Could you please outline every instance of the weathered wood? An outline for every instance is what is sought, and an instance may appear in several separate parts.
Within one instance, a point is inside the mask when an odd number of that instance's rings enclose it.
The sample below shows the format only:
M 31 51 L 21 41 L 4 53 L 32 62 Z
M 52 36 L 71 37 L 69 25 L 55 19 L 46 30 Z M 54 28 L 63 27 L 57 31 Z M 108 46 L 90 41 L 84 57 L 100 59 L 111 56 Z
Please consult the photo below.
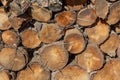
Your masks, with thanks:
M 27 18 L 18 17 L 13 15 L 11 15 L 10 17 L 9 15 L 9 20 L 11 24 L 11 27 L 15 29 L 13 30 L 17 30 L 21 28 L 23 23 L 23 22 L 27 21 Z
M 24 30 L 20 35 L 22 40 L 22 43 L 25 47 L 30 48 L 35 48 L 39 46 L 41 42 L 36 31 L 28 29 Z
M 114 3 L 110 6 L 110 11 L 107 19 L 107 23 L 110 25 L 116 24 L 120 19 L 120 1 L 118 1 Z
M 86 8 L 82 9 L 78 12 L 77 17 L 77 24 L 78 24 L 85 27 L 88 26 L 92 25 L 94 22 L 95 24 L 95 22 L 97 18 L 97 16 L 95 10 L 92 8 Z
M 39 6 L 35 3 L 33 3 L 32 6 L 31 14 L 33 19 L 44 22 L 46 22 L 50 20 L 52 16 L 52 12 L 46 9 Z
M 0 22 L 0 30 L 6 30 L 10 28 L 11 27 L 11 23 L 9 21 L 8 16 L 3 7 L 0 7 L 0 19 L 1 17 Z
M 59 13 L 55 16 L 55 20 L 59 26 L 64 27 L 64 28 L 70 26 L 75 23 L 76 19 L 76 13 L 73 11 L 64 11 Z
M 115 56 L 116 56 L 116 51 L 117 49 L 120 45 L 120 39 L 118 35 L 114 32 L 111 32 L 110 36 L 102 45 L 101 43 L 100 49 L 106 54 L 112 57 Z
M 108 13 L 109 7 L 108 2 L 105 0 L 95 0 L 95 8 L 97 16 L 98 16 L 103 19 L 105 19 Z
M 103 43 L 109 36 L 110 29 L 109 25 L 106 24 L 100 20 L 99 21 L 99 22 L 94 26 L 90 28 L 86 28 L 85 30 L 85 34 L 88 36 L 89 42 L 93 42 L 99 44 Z
M 67 64 L 68 60 L 68 54 L 65 48 L 64 47 L 64 43 L 62 42 L 54 42 L 54 43 L 46 45 L 39 49 L 40 61 L 43 66 L 53 71 L 55 71 L 61 69 Z
M 63 2 L 66 6 L 67 8 L 68 6 L 69 10 L 73 10 L 77 11 L 81 9 L 83 7 L 83 3 L 84 4 L 88 1 L 86 0 L 63 0 Z
M 61 32 L 63 32 L 61 28 L 60 30 L 60 28 L 57 24 L 49 23 L 51 24 L 43 23 L 42 26 L 42 28 L 39 32 L 39 37 L 42 42 L 46 43 L 50 43 L 54 42 L 58 40 L 62 37 L 63 33 Z
M 87 42 L 85 40 L 83 35 L 79 30 L 75 28 L 76 29 L 71 29 L 66 31 L 64 38 L 65 46 L 70 53 L 73 54 L 77 54 L 83 51 L 85 47 Z
M 104 61 L 104 58 L 102 53 L 97 45 L 93 43 L 88 43 L 87 47 L 83 53 L 78 55 L 77 55 L 76 59 L 79 66 L 86 70 L 88 72 L 92 72 L 92 71 L 100 69 L 103 65 Z
M 24 14 L 30 6 L 31 5 L 30 0 L 13 0 L 10 4 L 10 12 L 14 15 L 18 16 Z
M 0 53 L 0 62 L 2 66 L 4 66 L 5 69 L 13 70 L 14 71 L 18 71 L 24 68 L 28 61 L 28 58 L 27 53 L 25 49 L 21 47 L 18 47 L 18 49 L 9 47 L 7 48 L 3 48 Z
M 74 65 L 72 66 L 68 66 L 61 70 L 57 73 L 56 72 L 54 80 L 89 80 L 90 79 L 90 75 L 83 69 L 78 66 Z
M 18 73 L 17 78 L 16 80 L 50 80 L 50 72 L 49 71 L 44 69 L 39 63 L 33 63 L 29 65 L 26 69 L 22 70 Z
M 19 37 L 15 31 L 11 30 L 7 30 L 3 32 L 2 35 L 2 39 L 5 44 L 10 45 L 17 46 L 17 45 L 19 42 Z
M 94 75 L 93 80 L 119 80 L 120 78 L 119 74 L 120 76 L 120 66 L 119 68 L 120 64 L 120 60 L 118 59 L 113 59 L 107 62 L 106 63 L 104 67 L 104 68 L 97 72 L 98 73 Z

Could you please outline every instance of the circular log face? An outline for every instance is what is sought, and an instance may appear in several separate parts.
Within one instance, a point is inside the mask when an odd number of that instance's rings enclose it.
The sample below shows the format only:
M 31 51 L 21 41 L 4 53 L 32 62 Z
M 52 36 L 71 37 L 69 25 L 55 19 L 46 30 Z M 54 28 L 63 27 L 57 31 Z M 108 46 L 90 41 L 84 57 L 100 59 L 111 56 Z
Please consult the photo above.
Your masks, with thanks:
M 44 66 L 53 71 L 58 70 L 62 68 L 67 64 L 68 60 L 68 54 L 64 47 L 62 46 L 65 44 L 61 43 L 55 43 L 53 44 L 45 46 L 42 50 L 41 48 L 41 50 L 39 54 L 40 54 L 40 60 L 43 65 Z

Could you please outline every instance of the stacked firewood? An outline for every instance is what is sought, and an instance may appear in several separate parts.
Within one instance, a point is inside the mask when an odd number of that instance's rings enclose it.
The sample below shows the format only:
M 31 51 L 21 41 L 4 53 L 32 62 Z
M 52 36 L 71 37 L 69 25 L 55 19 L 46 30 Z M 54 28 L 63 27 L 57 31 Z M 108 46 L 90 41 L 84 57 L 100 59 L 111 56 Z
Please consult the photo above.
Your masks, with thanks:
M 120 0 L 0 0 L 0 80 L 120 80 Z

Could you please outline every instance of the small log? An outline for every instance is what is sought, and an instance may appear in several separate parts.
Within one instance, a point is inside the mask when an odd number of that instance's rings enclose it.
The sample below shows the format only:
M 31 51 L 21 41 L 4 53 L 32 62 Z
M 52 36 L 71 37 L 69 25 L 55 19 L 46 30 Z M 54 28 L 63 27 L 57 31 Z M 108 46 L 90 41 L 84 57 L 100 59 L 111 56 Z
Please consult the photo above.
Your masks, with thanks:
M 29 65 L 26 69 L 22 70 L 18 73 L 17 78 L 16 80 L 50 80 L 50 72 L 49 71 L 44 69 L 40 64 L 36 63 L 33 63 Z
M 97 16 L 98 16 L 103 19 L 105 19 L 107 14 L 108 14 L 109 6 L 107 1 L 105 0 L 95 0 L 95 8 Z
M 19 30 L 17 29 L 21 28 L 22 25 L 24 21 L 28 20 L 26 19 L 21 17 L 13 16 L 11 15 L 9 18 L 9 20 L 11 24 L 12 28 L 14 28 L 14 30 Z
M 49 4 L 48 8 L 52 11 L 54 12 L 58 12 L 61 11 L 63 6 L 62 5 L 62 0 L 49 0 Z
M 87 47 L 83 53 L 76 56 L 76 58 L 78 65 L 84 69 L 88 72 L 90 73 L 91 72 L 95 70 L 96 70 L 100 69 L 103 65 L 104 61 L 104 57 L 103 57 L 102 53 L 96 44 L 92 43 L 89 43 L 87 46 Z
M 1 8 L 0 6 L 0 19 L 1 17 L 0 22 L 0 30 L 6 30 L 10 28 L 11 28 L 11 23 L 9 21 L 7 14 L 2 6 Z
M 61 12 L 56 15 L 55 16 L 55 20 L 59 26 L 64 27 L 64 28 L 70 26 L 75 23 L 76 19 L 76 13 L 73 11 L 64 11 L 62 12 Z
M 10 45 L 17 46 L 18 42 L 19 42 L 19 38 L 15 31 L 11 30 L 7 30 L 3 32 L 2 35 L 2 39 L 5 44 Z
M 30 0 L 13 0 L 10 4 L 10 12 L 14 15 L 18 16 L 24 14 L 30 6 L 31 4 Z
M 51 24 L 43 23 L 42 28 L 39 32 L 39 37 L 42 42 L 47 43 L 51 43 L 58 40 L 62 37 L 63 33 L 62 35 L 62 29 L 60 29 L 60 28 L 57 24 L 49 23 Z
M 10 77 L 8 73 L 6 72 L 8 71 L 2 70 L 0 72 L 0 80 L 10 80 Z
M 102 45 L 101 43 L 100 49 L 106 54 L 112 57 L 116 56 L 116 51 L 117 49 L 120 45 L 120 39 L 118 35 L 114 32 L 113 31 L 110 35 L 110 36 Z
M 68 60 L 68 54 L 65 48 L 64 47 L 64 43 L 62 42 L 54 42 L 54 43 L 46 45 L 39 49 L 39 52 L 40 58 L 39 58 L 42 65 L 52 71 L 55 71 L 61 69 L 67 64 Z
M 40 6 L 44 7 L 48 7 L 49 5 L 49 0 L 36 0 L 36 1 Z
M 106 62 L 105 66 L 94 75 L 93 80 L 119 80 L 120 78 L 119 74 L 120 76 L 120 66 L 119 68 L 120 64 L 120 59 L 113 59 L 111 60 Z
M 9 47 L 7 48 L 3 48 L 0 52 L 0 63 L 4 68 L 9 70 L 18 71 L 24 68 L 28 61 L 27 51 L 21 47 L 16 48 L 18 49 Z
M 35 3 L 33 3 L 32 6 L 31 14 L 33 19 L 44 22 L 46 22 L 50 20 L 52 16 L 52 12 L 46 9 L 39 6 Z
M 120 1 L 118 1 L 114 3 L 110 6 L 110 11 L 108 16 L 107 23 L 110 25 L 116 24 L 119 20 L 120 22 Z
M 100 20 L 99 21 L 94 27 L 88 28 L 85 29 L 85 33 L 88 37 L 89 38 L 89 42 L 93 42 L 97 44 L 100 44 L 104 42 L 109 36 L 110 29 L 109 25 L 108 25 L 104 23 Z
M 35 48 L 39 46 L 41 42 L 36 31 L 28 29 L 24 30 L 20 35 L 22 40 L 22 43 L 25 47 L 30 48 Z
M 70 9 L 68 10 L 73 10 L 77 11 L 81 9 L 83 6 L 83 4 L 85 4 L 87 0 L 64 0 L 63 3 Z
M 78 12 L 77 17 L 77 24 L 78 24 L 85 27 L 88 26 L 92 25 L 94 22 L 95 24 L 95 22 L 97 18 L 97 16 L 95 10 L 92 8 L 86 8 L 82 9 Z
M 66 33 L 64 37 L 65 46 L 70 53 L 73 54 L 77 54 L 83 51 L 86 45 L 86 42 L 84 38 L 82 33 L 77 29 L 75 28 L 76 29 L 71 29 L 66 31 Z
M 78 66 L 72 65 L 74 66 L 68 66 L 61 70 L 55 74 L 54 80 L 90 80 L 90 75 L 83 69 Z

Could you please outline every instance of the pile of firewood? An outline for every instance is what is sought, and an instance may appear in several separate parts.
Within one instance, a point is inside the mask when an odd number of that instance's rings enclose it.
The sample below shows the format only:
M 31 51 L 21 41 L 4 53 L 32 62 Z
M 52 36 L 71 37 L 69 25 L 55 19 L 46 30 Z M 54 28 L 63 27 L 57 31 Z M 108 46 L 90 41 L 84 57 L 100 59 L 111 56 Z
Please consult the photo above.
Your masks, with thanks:
M 0 0 L 0 80 L 120 80 L 120 0 Z

